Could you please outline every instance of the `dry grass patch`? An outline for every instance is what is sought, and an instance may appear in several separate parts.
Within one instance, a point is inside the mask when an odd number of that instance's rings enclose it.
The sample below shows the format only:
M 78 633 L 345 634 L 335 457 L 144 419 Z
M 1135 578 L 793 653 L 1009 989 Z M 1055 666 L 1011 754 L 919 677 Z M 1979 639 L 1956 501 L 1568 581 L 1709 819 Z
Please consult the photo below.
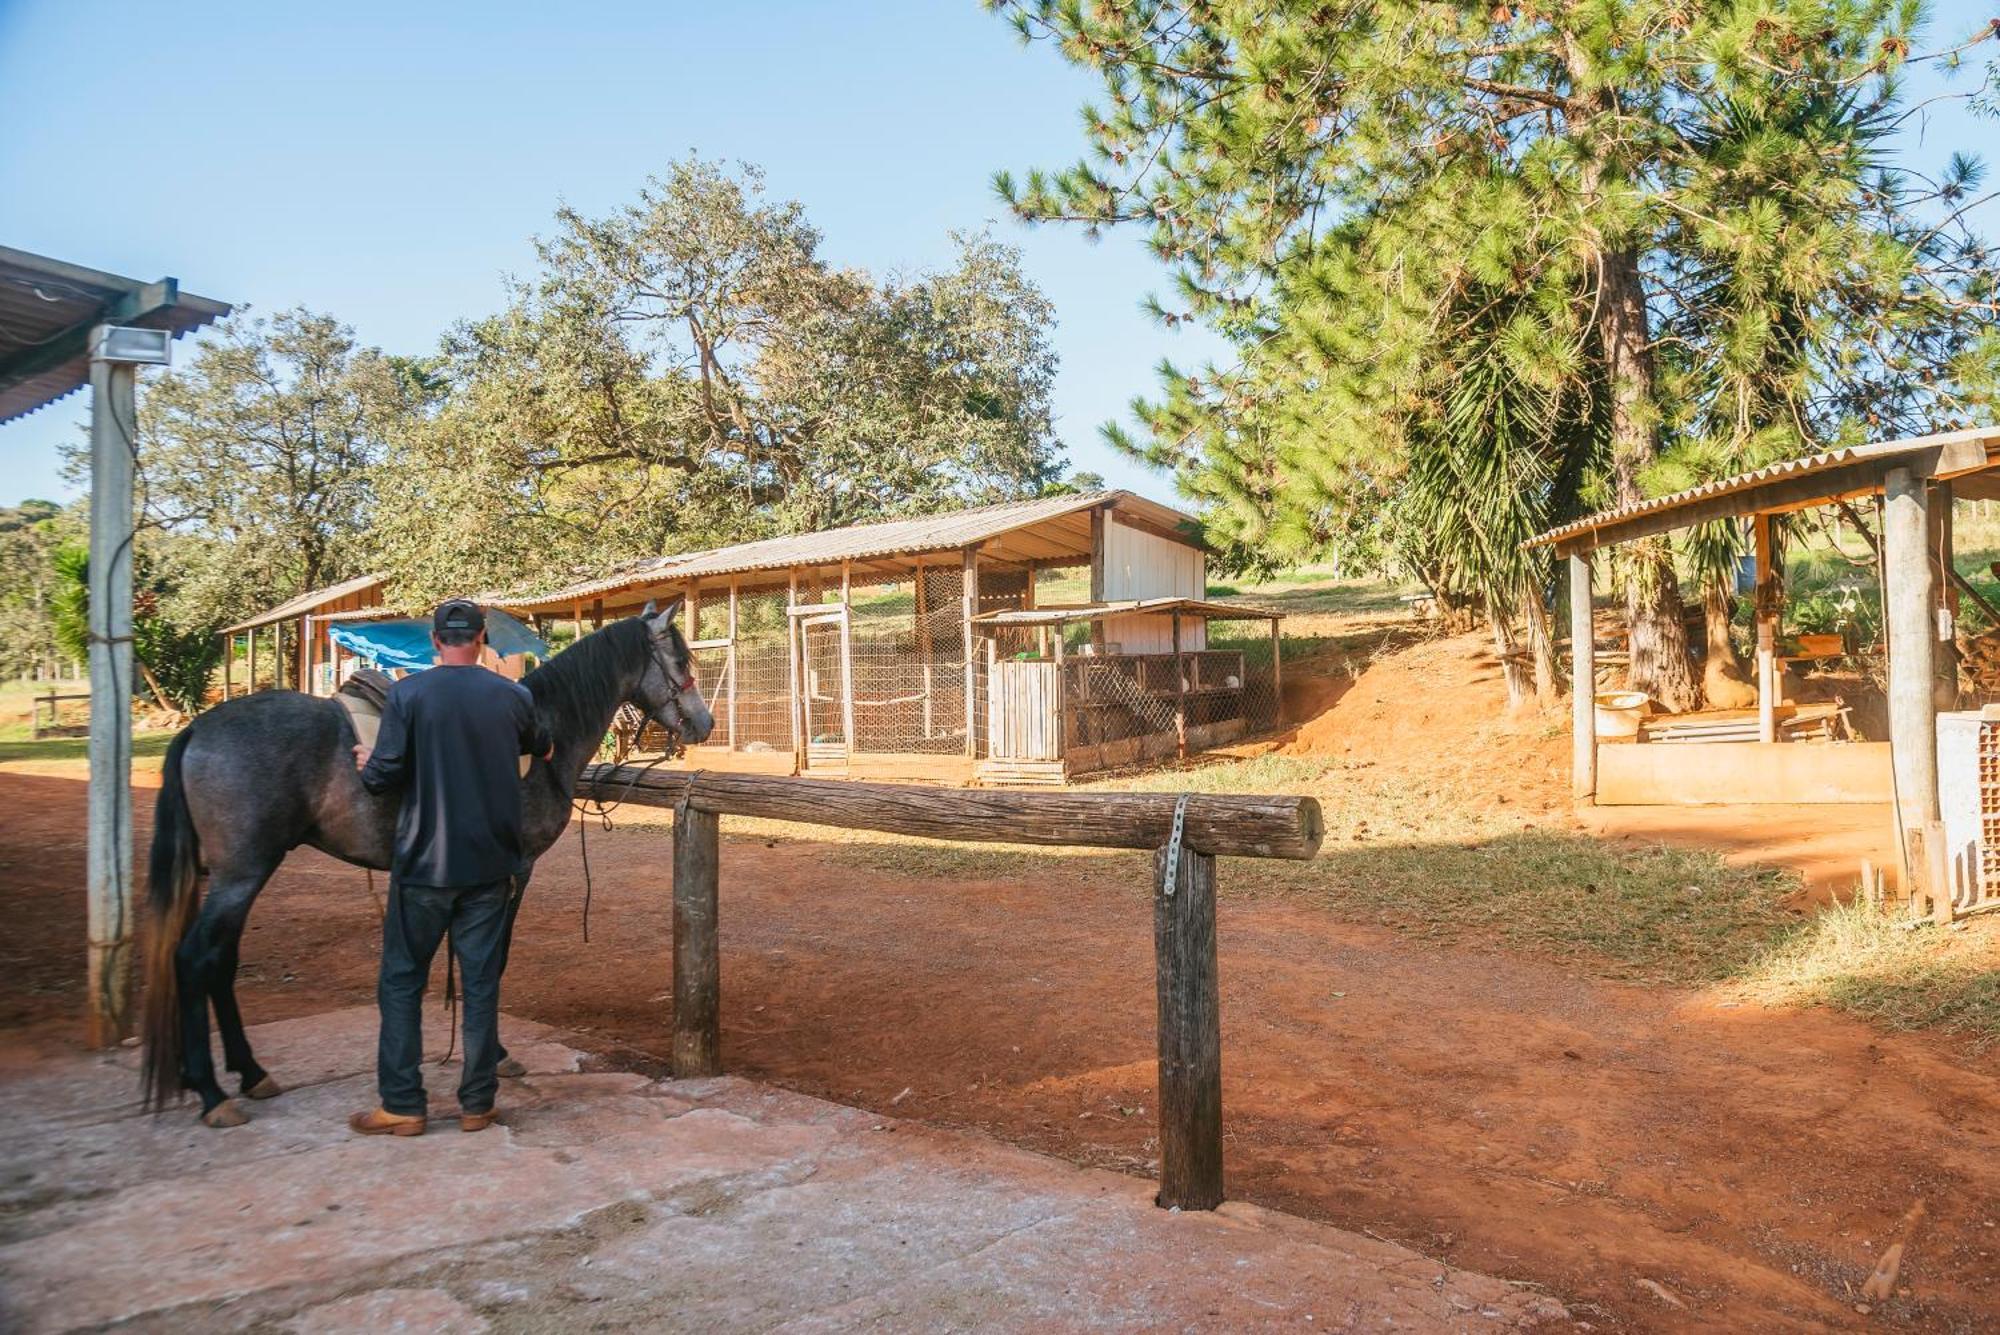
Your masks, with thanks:
M 1942 930 L 1927 924 L 1913 926 L 1856 901 L 1822 911 L 1749 967 L 1730 990 L 1766 1004 L 1795 1006 L 1824 1005 L 1855 1013 L 1893 1030 L 1935 1029 L 1970 1037 L 1976 1049 L 2000 1043 L 2000 924 L 1989 918 Z

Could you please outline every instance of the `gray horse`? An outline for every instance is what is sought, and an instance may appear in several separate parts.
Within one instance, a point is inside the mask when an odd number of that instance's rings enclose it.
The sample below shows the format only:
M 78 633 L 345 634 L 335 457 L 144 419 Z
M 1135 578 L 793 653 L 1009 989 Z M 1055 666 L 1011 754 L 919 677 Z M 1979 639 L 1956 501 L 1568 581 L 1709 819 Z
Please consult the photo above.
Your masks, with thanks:
M 201 1097 L 203 1123 L 230 1127 L 248 1119 L 218 1084 L 210 1050 L 207 1011 L 212 1004 L 228 1070 L 239 1075 L 243 1094 L 254 1099 L 274 1097 L 282 1088 L 252 1057 L 234 992 L 240 941 L 252 903 L 290 850 L 305 843 L 359 867 L 389 868 L 399 805 L 396 795 L 371 796 L 361 785 L 351 751 L 357 740 L 347 711 L 334 700 L 277 690 L 231 700 L 200 715 L 172 741 L 165 760 L 150 858 L 151 935 L 146 956 L 143 1082 L 149 1106 L 161 1107 L 191 1089 Z M 655 614 L 652 608 L 588 635 L 522 679 L 555 741 L 553 760 L 534 759 L 522 782 L 523 840 L 529 867 L 568 827 L 576 785 L 621 705 L 629 702 L 684 743 L 705 741 L 714 723 L 694 680 L 688 646 L 675 621 L 681 599 Z M 204 871 L 210 880 L 205 900 L 198 889 Z

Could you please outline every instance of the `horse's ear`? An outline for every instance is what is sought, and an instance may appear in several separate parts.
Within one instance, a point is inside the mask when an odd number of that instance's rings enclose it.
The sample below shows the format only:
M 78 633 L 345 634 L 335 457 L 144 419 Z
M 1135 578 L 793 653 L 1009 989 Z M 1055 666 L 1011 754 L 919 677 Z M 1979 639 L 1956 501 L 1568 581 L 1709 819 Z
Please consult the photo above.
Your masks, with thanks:
M 655 609 L 655 602 L 650 598 L 641 611 L 640 616 L 649 620 L 653 617 Z
M 685 601 L 685 596 L 678 596 L 669 600 L 664 607 L 656 613 L 652 611 L 652 605 L 649 601 L 647 614 L 655 635 L 664 636 L 675 619 Z

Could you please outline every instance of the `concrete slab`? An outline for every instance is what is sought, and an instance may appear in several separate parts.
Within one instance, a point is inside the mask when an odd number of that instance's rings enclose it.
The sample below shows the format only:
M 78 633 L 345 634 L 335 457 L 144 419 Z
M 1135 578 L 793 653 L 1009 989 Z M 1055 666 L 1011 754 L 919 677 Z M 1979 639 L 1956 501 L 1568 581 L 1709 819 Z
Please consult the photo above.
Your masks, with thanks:
M 238 1130 L 202 1129 L 187 1110 L 149 1118 L 134 1104 L 134 1053 L 53 1062 L 0 1091 L 0 1114 L 38 1134 L 13 1143 L 0 1161 L 0 1328 L 38 1333 L 128 1324 L 137 1330 L 498 1331 L 576 1328 L 741 1330 L 1293 1328 L 1452 1331 L 1567 1321 L 1559 1303 L 1515 1285 L 1453 1269 L 1390 1244 L 1237 1204 L 1210 1215 L 1157 1210 L 1150 1183 L 735 1080 L 656 1082 L 634 1074 L 584 1072 L 584 1054 L 545 1029 L 509 1019 L 505 1029 L 532 1075 L 503 1087 L 503 1125 L 465 1136 L 447 1114 L 456 1070 L 432 1068 L 434 1130 L 419 1139 L 365 1139 L 346 1133 L 345 1113 L 372 1103 L 373 1010 L 356 1009 L 253 1029 L 258 1058 L 293 1086 Z

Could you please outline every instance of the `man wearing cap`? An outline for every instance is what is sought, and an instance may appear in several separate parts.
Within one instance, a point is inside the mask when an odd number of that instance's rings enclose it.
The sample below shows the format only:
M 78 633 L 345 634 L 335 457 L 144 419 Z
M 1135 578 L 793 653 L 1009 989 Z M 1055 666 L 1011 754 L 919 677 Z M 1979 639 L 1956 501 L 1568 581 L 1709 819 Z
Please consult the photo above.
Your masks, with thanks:
M 553 748 L 526 688 L 480 665 L 486 641 L 484 611 L 469 600 L 453 599 L 434 610 L 432 640 L 437 666 L 406 676 L 390 689 L 375 746 L 353 748 L 362 783 L 371 793 L 402 792 L 386 912 L 378 992 L 381 1024 L 378 1053 L 379 1108 L 352 1116 L 351 1129 L 367 1135 L 417 1135 L 425 1131 L 427 1106 L 421 1071 L 421 1003 L 435 953 L 448 934 L 462 978 L 464 1062 L 458 1093 L 461 1130 L 480 1131 L 495 1120 L 498 996 L 510 899 L 521 862 L 521 813 L 517 760 L 520 755 L 550 756 Z

